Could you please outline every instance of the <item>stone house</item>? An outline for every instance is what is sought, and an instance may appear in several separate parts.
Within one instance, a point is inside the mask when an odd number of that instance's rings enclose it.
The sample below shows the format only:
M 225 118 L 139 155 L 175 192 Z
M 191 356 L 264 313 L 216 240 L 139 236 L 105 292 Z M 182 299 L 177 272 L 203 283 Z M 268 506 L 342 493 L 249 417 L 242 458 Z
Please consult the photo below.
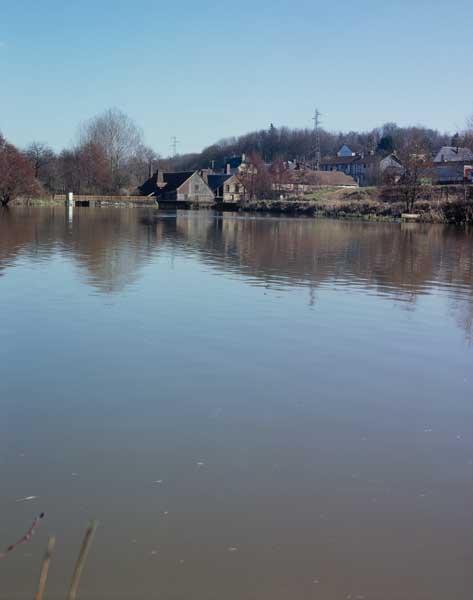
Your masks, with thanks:
M 246 190 L 243 184 L 236 175 L 224 173 L 208 173 L 204 172 L 202 177 L 212 191 L 217 202 L 240 202 L 246 198 Z
M 227 179 L 225 180 L 223 188 L 223 202 L 240 202 L 245 200 L 247 196 L 247 192 L 245 187 L 238 177 L 236 175 L 232 175 Z
M 168 172 L 158 171 L 140 187 L 141 194 L 148 196 L 154 196 L 157 201 L 182 202 L 192 204 L 212 204 L 214 201 L 214 194 L 210 188 L 198 172 L 189 171 L 187 172 Z

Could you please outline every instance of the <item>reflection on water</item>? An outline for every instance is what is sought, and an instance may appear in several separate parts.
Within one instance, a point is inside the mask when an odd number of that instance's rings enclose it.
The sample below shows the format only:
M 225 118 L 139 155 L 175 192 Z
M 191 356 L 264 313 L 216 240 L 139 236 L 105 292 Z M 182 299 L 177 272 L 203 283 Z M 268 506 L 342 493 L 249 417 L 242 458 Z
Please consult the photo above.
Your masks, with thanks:
M 10 543 L 38 509 L 47 511 L 47 519 L 32 543 L 0 563 L 0 598 L 30 598 L 47 531 L 55 532 L 62 547 L 51 576 L 51 598 L 62 598 L 84 523 L 93 514 L 102 523 L 82 590 L 82 598 L 299 598 L 470 599 L 472 586 L 473 414 L 471 391 L 473 307 L 473 235 L 452 228 L 300 219 L 258 218 L 185 212 L 175 214 L 139 209 L 74 209 L 72 216 L 63 208 L 14 208 L 0 213 L 0 452 L 1 497 L 0 545 Z M 32 503 L 15 503 L 16 498 L 38 496 Z

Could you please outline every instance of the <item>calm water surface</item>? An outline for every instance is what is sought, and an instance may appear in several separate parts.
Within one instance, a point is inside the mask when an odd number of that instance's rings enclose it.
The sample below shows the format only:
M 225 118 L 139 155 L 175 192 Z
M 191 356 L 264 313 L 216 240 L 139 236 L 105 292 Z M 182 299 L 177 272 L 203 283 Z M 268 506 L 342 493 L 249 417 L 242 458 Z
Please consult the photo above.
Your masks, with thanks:
M 168 214 L 137 209 L 76 209 L 70 218 L 63 208 L 11 209 L 0 216 L 0 547 L 16 541 L 40 510 L 47 514 L 32 542 L 0 561 L 0 599 L 32 598 L 48 533 L 57 534 L 57 552 L 51 568 L 48 599 L 63 598 L 88 518 L 97 517 L 101 523 L 81 585 L 82 599 L 259 600 L 308 599 L 471 600 L 473 592 L 473 235 L 452 229 L 430 226 L 356 223 L 297 219 L 218 217 L 211 213 Z M 16 502 L 31 495 L 36 500 Z

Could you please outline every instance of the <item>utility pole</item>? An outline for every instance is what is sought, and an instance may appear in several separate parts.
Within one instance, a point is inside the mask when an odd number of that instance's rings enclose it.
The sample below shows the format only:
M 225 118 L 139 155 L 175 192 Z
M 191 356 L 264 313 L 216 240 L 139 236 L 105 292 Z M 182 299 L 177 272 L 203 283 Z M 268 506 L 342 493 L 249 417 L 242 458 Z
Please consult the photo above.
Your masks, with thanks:
M 170 146 L 172 150 L 172 156 L 175 157 L 176 157 L 177 153 L 177 146 L 180 142 L 174 135 L 171 139 L 171 144 Z
M 315 150 L 315 170 L 319 170 L 321 158 L 321 149 L 320 134 L 321 114 L 316 107 L 313 119 L 314 123 Z

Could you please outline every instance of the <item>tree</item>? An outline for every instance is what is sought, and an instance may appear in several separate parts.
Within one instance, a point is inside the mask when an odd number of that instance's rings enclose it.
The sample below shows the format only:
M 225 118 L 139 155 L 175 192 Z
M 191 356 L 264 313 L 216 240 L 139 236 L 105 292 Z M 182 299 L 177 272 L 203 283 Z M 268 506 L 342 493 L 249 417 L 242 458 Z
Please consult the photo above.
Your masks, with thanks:
M 131 118 L 117 108 L 112 108 L 82 124 L 80 132 L 80 147 L 89 144 L 100 147 L 108 162 L 108 168 L 111 185 L 111 191 L 117 192 L 128 184 L 130 179 L 126 166 L 131 159 L 136 156 L 143 143 L 143 136 L 141 131 Z
M 411 213 L 423 187 L 422 180 L 424 173 L 429 162 L 429 151 L 428 144 L 422 131 L 414 128 L 413 128 L 409 135 L 405 137 L 403 145 L 399 151 L 398 155 L 403 167 L 403 175 L 399 181 L 400 187 L 400 193 L 404 200 L 407 212 Z
M 16 147 L 6 141 L 0 132 L 0 202 L 4 207 L 12 201 L 21 196 L 31 196 L 39 193 L 39 186 L 37 181 L 34 176 L 34 170 L 25 155 L 19 151 Z
M 384 135 L 380 140 L 377 146 L 377 150 L 381 152 L 385 152 L 391 154 L 394 150 L 394 143 L 392 135 Z
M 106 192 L 111 186 L 111 181 L 107 158 L 103 150 L 99 145 L 89 142 L 81 146 L 75 150 L 75 157 L 78 179 L 78 193 L 82 192 L 96 194 Z
M 466 128 L 464 132 L 463 139 L 463 144 L 473 150 L 473 115 L 471 115 L 467 120 Z
M 460 134 L 457 131 L 452 137 L 450 142 L 450 146 L 459 148 L 462 144 L 462 142 Z
M 56 162 L 57 158 L 54 151 L 46 144 L 41 142 L 32 142 L 26 150 L 26 156 L 33 168 L 35 177 L 45 188 L 51 191 L 55 190 L 57 183 L 57 177 Z
M 272 164 L 269 170 L 269 174 L 271 179 L 271 184 L 272 190 L 277 197 L 281 195 L 282 192 L 286 191 L 286 187 L 290 180 L 290 174 L 286 163 L 281 160 L 275 160 Z
M 272 195 L 272 188 L 271 177 L 267 167 L 259 154 L 254 153 L 251 154 L 245 167 L 239 175 L 239 178 L 246 190 L 249 199 L 265 199 Z
M 144 181 L 151 177 L 156 170 L 161 156 L 151 148 L 145 145 L 141 145 L 134 156 L 127 161 L 127 168 L 131 187 L 136 188 L 143 184 Z
M 111 185 L 108 160 L 100 146 L 90 142 L 81 145 L 69 150 L 63 150 L 57 160 L 60 185 L 58 186 L 62 192 L 72 191 L 79 194 L 104 194 L 109 192 Z

